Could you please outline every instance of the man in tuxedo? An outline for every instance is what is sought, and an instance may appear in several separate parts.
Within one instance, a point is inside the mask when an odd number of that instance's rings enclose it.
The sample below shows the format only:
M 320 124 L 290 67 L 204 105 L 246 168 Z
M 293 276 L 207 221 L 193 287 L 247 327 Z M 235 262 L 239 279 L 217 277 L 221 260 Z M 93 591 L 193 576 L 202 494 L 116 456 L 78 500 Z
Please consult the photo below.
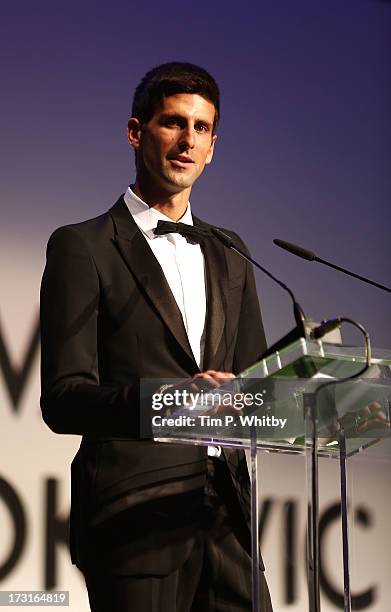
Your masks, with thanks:
M 227 249 L 210 232 L 208 224 L 192 215 L 189 200 L 192 185 L 212 159 L 219 116 L 219 91 L 216 82 L 205 70 L 191 64 L 177 62 L 161 65 L 147 73 L 136 90 L 127 135 L 136 157 L 136 181 L 108 212 L 94 219 L 57 229 L 49 239 L 46 265 L 41 290 L 42 390 L 41 403 L 44 420 L 54 432 L 82 435 L 80 448 L 72 463 L 71 558 L 84 573 L 93 612 L 155 611 L 160 612 L 235 612 L 251 610 L 250 540 L 249 523 L 249 480 L 243 451 L 223 451 L 216 448 L 154 443 L 144 423 L 150 410 L 142 393 L 142 379 L 180 378 L 188 380 L 194 390 L 217 386 L 255 362 L 266 346 L 251 265 Z M 272 610 L 262 564 L 260 575 L 262 610 Z M 245 248 L 239 237 L 228 231 L 240 247 Z

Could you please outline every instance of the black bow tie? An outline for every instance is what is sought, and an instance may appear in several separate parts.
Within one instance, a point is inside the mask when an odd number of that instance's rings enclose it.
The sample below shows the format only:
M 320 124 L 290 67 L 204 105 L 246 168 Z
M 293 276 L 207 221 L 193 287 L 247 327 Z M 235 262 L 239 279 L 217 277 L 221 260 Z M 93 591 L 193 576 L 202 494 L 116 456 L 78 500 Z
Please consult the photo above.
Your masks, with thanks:
M 164 235 L 171 233 L 179 233 L 184 237 L 191 243 L 200 243 L 206 237 L 211 235 L 207 229 L 178 222 L 163 221 L 159 220 L 156 228 L 153 230 L 155 235 L 159 236 Z

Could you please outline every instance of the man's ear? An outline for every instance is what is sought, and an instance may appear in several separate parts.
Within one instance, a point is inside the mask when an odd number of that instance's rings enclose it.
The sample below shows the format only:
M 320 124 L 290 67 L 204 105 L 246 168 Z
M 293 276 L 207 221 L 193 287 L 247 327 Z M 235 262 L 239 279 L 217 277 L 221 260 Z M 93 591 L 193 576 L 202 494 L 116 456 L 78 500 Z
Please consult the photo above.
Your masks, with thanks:
M 136 150 L 139 148 L 141 139 L 142 129 L 140 122 L 137 118 L 133 117 L 128 120 L 127 137 L 128 141 L 131 146 Z
M 213 135 L 212 140 L 209 151 L 206 158 L 206 162 L 204 163 L 208 164 L 211 163 L 213 156 L 215 143 L 217 139 L 217 134 Z

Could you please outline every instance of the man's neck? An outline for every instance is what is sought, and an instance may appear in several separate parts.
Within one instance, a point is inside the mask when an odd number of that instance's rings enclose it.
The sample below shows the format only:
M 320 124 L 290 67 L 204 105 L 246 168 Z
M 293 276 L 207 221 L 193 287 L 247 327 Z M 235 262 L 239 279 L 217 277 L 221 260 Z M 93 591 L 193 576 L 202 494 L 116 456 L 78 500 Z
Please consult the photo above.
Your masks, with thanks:
M 186 189 L 180 192 L 173 194 L 169 193 L 155 192 L 153 188 L 148 187 L 140 183 L 137 179 L 133 188 L 133 192 L 149 206 L 154 208 L 174 221 L 178 221 L 183 216 L 186 211 L 189 199 L 191 188 Z

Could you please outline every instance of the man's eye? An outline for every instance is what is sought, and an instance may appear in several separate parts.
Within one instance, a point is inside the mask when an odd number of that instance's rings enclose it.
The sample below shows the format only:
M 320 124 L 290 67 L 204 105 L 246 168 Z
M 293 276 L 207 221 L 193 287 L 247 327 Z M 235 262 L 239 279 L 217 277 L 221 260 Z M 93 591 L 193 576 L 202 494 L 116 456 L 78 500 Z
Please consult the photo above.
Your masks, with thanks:
M 209 127 L 205 124 L 197 124 L 196 127 L 197 131 L 203 132 L 207 132 L 209 131 Z
M 169 127 L 174 126 L 179 126 L 180 124 L 180 122 L 178 118 L 172 117 L 174 118 L 168 118 L 163 122 L 165 126 Z

